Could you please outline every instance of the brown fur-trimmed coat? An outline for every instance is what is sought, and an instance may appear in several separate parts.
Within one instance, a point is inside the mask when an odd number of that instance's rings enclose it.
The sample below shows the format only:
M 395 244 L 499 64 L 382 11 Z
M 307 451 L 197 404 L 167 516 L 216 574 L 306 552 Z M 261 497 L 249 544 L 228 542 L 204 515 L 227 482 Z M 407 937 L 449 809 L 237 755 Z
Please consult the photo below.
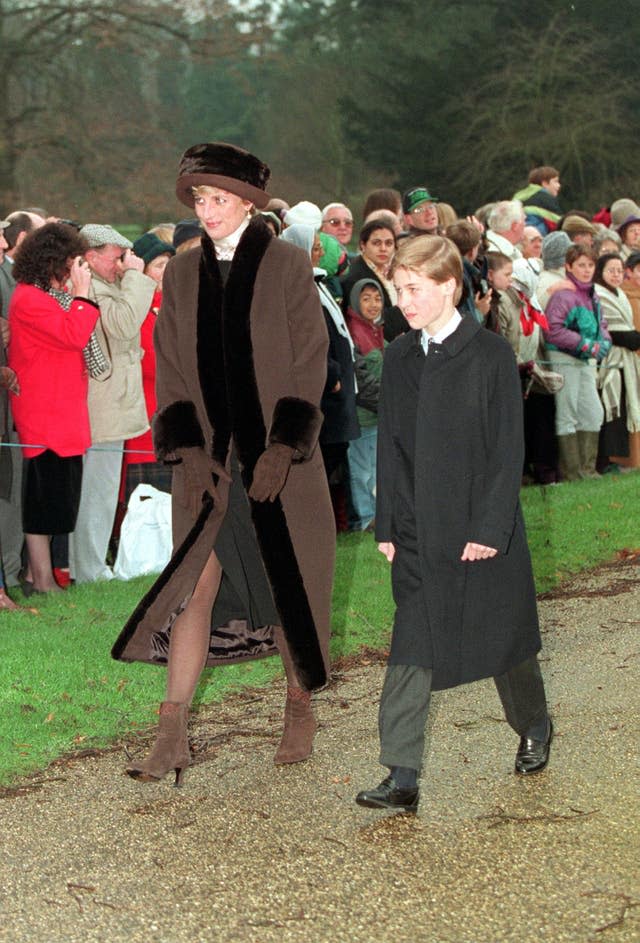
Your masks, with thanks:
M 328 338 L 309 259 L 302 250 L 274 238 L 262 219 L 254 218 L 242 235 L 224 288 L 212 241 L 205 235 L 201 247 L 173 258 L 165 272 L 162 307 L 156 327 L 158 412 L 153 425 L 157 456 L 164 459 L 181 447 L 200 446 L 228 467 L 231 442 L 241 465 L 244 489 L 248 491 L 257 459 L 270 442 L 281 442 L 295 448 L 294 462 L 280 496 L 273 503 L 249 501 L 257 542 L 290 654 L 302 685 L 310 689 L 321 686 L 327 678 L 330 604 L 335 550 L 335 529 L 322 458 L 316 444 L 322 421 L 319 405 L 325 381 Z M 205 501 L 195 521 L 177 501 L 173 500 L 174 552 L 169 564 L 139 604 L 113 647 L 115 659 L 166 663 L 168 627 L 189 598 L 213 546 L 227 507 L 229 483 L 218 481 L 216 502 Z M 208 665 L 262 656 L 274 652 L 272 626 L 260 640 L 239 636 L 229 648 L 229 653 L 218 659 L 212 644 Z M 179 464 L 174 468 L 174 484 L 183 471 Z M 233 633 L 233 624 L 223 628 L 226 637 Z

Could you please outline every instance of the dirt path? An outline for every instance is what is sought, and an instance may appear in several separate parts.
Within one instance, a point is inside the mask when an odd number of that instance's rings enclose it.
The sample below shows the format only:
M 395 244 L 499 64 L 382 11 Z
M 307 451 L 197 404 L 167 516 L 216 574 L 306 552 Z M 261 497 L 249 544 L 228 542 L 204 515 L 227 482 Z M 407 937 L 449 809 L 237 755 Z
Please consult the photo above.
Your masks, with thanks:
M 0 793 L 0 941 L 194 943 L 223 940 L 241 943 L 501 943 L 505 941 L 629 943 L 640 939 L 640 886 L 638 868 L 638 667 L 640 663 L 640 567 L 634 559 L 585 575 L 540 601 L 544 637 L 543 666 L 557 733 L 548 771 L 529 780 L 512 774 L 516 740 L 504 721 L 491 681 L 436 695 L 418 817 L 380 813 L 355 806 L 355 791 L 378 782 L 376 712 L 383 667 L 376 659 L 341 670 L 332 687 L 315 698 L 321 724 L 313 760 L 295 767 L 274 769 L 272 762 L 281 716 L 281 687 L 239 696 L 199 715 L 192 725 L 198 763 L 188 772 L 183 789 L 136 783 L 123 775 L 124 750 L 55 765 L 18 788 Z

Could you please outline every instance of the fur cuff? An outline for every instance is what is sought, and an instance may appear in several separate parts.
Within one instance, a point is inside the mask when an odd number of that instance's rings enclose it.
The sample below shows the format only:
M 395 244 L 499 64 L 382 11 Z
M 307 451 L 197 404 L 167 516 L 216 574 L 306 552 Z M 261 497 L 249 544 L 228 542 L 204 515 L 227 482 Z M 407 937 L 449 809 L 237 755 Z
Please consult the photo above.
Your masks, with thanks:
M 158 459 L 162 461 L 168 458 L 179 448 L 205 446 L 204 437 L 193 402 L 189 401 L 176 401 L 154 415 L 152 422 L 152 434 L 154 446 Z
M 294 461 L 303 461 L 310 458 L 316 446 L 324 418 L 320 409 L 308 401 L 292 397 L 283 397 L 276 403 L 269 438 L 269 444 L 281 444 L 289 446 L 295 450 Z

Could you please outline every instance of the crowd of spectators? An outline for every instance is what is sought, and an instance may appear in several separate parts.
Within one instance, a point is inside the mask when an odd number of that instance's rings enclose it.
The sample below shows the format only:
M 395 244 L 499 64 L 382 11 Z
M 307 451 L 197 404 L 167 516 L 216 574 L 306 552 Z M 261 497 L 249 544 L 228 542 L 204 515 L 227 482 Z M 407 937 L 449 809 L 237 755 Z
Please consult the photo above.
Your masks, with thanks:
M 454 242 L 463 259 L 464 290 L 458 311 L 486 329 L 503 335 L 513 349 L 521 375 L 526 456 L 522 482 L 548 484 L 620 472 L 640 465 L 640 206 L 626 196 L 597 211 L 561 207 L 559 170 L 546 166 L 535 168 L 514 197 L 478 207 L 474 215 L 461 216 L 422 182 L 405 191 L 378 189 L 368 193 L 357 230 L 353 209 L 337 200 L 321 208 L 306 200 L 293 205 L 275 198 L 261 214 L 275 237 L 294 243 L 309 255 L 329 337 L 327 380 L 322 402 L 325 424 L 319 439 L 339 530 L 370 530 L 375 514 L 377 404 L 384 347 L 410 328 L 400 311 L 390 270 L 400 240 L 440 234 Z M 156 406 L 153 328 L 161 312 L 163 274 L 173 255 L 199 247 L 201 231 L 197 218 L 158 225 L 132 243 L 114 227 L 103 223 L 78 224 L 52 217 L 35 206 L 0 219 L 0 445 L 0 608 L 16 608 L 5 587 L 20 584 L 25 595 L 57 591 L 70 580 L 80 583 L 113 578 L 112 563 L 119 526 L 137 483 L 170 491 L 171 471 L 155 459 L 150 426 Z

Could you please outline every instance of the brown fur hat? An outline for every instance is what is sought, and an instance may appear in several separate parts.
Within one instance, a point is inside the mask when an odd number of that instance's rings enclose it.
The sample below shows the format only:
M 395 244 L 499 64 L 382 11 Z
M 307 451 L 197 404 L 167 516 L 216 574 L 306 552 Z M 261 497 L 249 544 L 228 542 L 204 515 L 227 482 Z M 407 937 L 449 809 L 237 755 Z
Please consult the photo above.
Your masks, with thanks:
M 259 209 L 265 208 L 271 196 L 264 191 L 271 173 L 269 167 L 244 149 L 222 142 L 196 144 L 185 151 L 180 161 L 176 192 L 178 199 L 187 206 L 194 208 L 194 197 L 191 187 L 204 185 L 223 189 L 235 194 L 251 202 Z

